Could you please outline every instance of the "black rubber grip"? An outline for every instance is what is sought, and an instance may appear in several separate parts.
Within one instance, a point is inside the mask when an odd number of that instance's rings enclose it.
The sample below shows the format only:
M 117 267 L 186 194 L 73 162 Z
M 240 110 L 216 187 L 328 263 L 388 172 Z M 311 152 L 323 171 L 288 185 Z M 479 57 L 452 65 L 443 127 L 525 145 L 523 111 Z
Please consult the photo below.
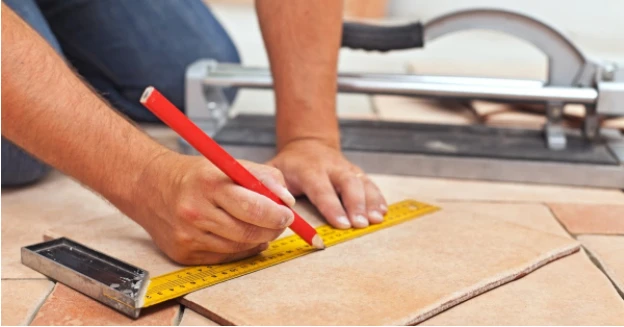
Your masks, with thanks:
M 387 26 L 371 25 L 349 22 L 343 23 L 342 47 L 347 47 L 353 49 L 361 49 L 369 51 L 377 51 L 384 52 L 388 51 L 415 48 L 419 48 L 423 46 L 423 28 L 421 23 L 414 23 L 406 25 L 396 26 Z

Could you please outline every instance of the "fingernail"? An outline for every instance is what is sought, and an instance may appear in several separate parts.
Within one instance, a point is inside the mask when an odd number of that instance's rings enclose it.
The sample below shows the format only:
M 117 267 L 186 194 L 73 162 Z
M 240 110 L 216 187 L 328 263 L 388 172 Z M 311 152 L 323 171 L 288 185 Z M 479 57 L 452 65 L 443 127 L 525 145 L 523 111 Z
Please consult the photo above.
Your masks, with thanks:
M 336 218 L 336 221 L 340 228 L 350 228 L 351 226 L 351 224 L 349 220 L 345 216 L 341 216 Z
M 384 213 L 388 211 L 388 209 L 386 205 L 385 204 L 381 204 L 380 207 L 380 208 Z
M 283 195 L 281 197 L 288 206 L 290 207 L 294 206 L 296 201 L 294 197 L 286 188 L 282 187 L 281 195 Z
M 264 250 L 268 249 L 269 245 L 268 243 L 264 243 L 262 244 L 257 248 L 261 251 L 265 251 Z
M 371 219 L 370 221 L 375 223 L 379 223 L 383 222 L 383 216 L 380 212 L 376 211 L 371 211 L 369 212 L 369 216 Z
M 368 219 L 362 215 L 356 215 L 353 220 L 353 223 L 354 227 L 361 228 L 367 227 L 369 224 Z

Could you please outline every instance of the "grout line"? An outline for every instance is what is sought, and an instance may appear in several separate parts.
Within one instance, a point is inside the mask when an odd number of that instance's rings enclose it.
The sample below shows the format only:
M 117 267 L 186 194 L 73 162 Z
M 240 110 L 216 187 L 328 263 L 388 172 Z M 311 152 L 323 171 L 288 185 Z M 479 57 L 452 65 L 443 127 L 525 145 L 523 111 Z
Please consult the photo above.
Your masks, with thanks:
M 598 258 L 594 256 L 590 249 L 583 245 L 582 245 L 585 250 L 586 253 L 592 263 L 605 275 L 621 298 L 624 300 L 624 290 L 620 290 L 613 279 L 609 275 L 606 271 L 605 267 L 603 265 Z
M 57 286 L 55 282 L 52 282 L 53 284 L 50 288 L 48 292 L 43 298 L 40 303 L 37 304 L 32 311 L 27 319 L 27 321 L 26 325 L 29 326 L 32 322 L 41 308 L 47 301 L 48 297 L 49 298 L 56 287 Z
M 576 239 L 576 234 L 571 233 L 559 219 L 555 213 L 550 207 L 547 203 L 542 203 L 540 204 L 544 205 L 551 214 L 552 216 L 556 221 L 563 229 L 569 236 L 578 241 L 577 237 Z
M 173 323 L 174 326 L 179 326 L 181 322 L 183 315 L 186 309 L 187 308 L 183 305 L 179 303 L 178 304 L 180 307 L 179 313 L 178 314 L 174 320 Z

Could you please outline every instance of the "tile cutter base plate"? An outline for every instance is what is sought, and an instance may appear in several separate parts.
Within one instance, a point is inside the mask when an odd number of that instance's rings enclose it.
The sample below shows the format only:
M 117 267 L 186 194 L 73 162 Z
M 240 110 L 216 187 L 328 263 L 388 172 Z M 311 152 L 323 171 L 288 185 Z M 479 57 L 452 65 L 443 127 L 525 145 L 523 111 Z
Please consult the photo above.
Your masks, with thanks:
M 605 136 L 602 143 L 590 142 L 580 135 L 567 135 L 567 149 L 552 151 L 544 146 L 543 131 L 519 129 L 497 128 L 475 125 L 462 126 L 417 124 L 413 123 L 357 120 L 341 120 L 342 147 L 346 156 L 369 173 L 487 180 L 498 181 L 620 188 L 624 188 L 624 157 L 620 156 L 624 147 L 624 139 L 617 131 Z M 263 162 L 270 159 L 275 153 L 275 129 L 273 116 L 253 115 L 241 115 L 229 120 L 213 137 L 236 158 Z M 184 152 L 194 154 L 194 150 L 181 139 L 181 145 Z

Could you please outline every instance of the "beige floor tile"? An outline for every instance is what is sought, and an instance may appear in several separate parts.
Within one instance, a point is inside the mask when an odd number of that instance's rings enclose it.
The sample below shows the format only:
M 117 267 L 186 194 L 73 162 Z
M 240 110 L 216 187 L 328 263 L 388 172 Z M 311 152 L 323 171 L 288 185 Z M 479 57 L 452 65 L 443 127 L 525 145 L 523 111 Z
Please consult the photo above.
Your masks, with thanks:
M 180 268 L 172 263 L 154 247 L 146 233 L 137 225 L 127 218 L 121 215 L 112 215 L 81 224 L 65 226 L 47 234 L 55 236 L 66 236 L 111 255 L 149 270 L 154 276 Z M 489 216 L 501 220 L 513 223 L 509 228 L 518 229 L 530 234 L 538 234 L 544 237 L 548 234 L 537 233 L 536 229 L 540 229 L 553 234 L 563 235 L 562 242 L 572 242 L 556 223 L 544 206 L 536 204 L 459 203 L 455 202 L 448 203 L 440 202 L 445 212 L 459 212 L 461 219 L 450 228 L 454 231 L 462 230 L 464 224 L 468 224 L 467 228 L 476 228 L 481 232 L 486 232 L 492 228 L 483 228 L 470 222 L 480 221 L 479 217 Z M 296 210 L 314 224 L 318 225 L 321 221 L 316 219 L 315 212 L 309 204 L 300 201 Z M 337 259 L 325 258 L 322 262 L 310 264 L 324 265 L 329 263 L 330 269 Z M 434 228 L 442 234 L 436 237 L 448 237 L 447 228 Z M 349 262 L 339 267 L 357 267 L 354 263 Z M 376 254 L 374 258 L 387 257 L 383 249 L 376 249 L 376 251 L 383 251 L 385 255 Z M 405 229 L 394 229 L 402 235 L 410 232 Z M 418 235 L 420 231 L 413 231 L 409 238 L 413 240 L 413 235 Z M 280 270 L 286 266 L 293 262 L 280 265 Z M 453 252 L 445 247 L 443 253 Z M 532 229 L 527 229 L 516 225 L 523 225 Z M 210 288 L 211 293 L 215 290 L 217 286 Z M 349 286 L 345 281 L 339 281 L 344 285 Z M 211 301 L 201 301 L 201 303 L 211 303 Z M 431 267 L 431 271 L 440 267 Z M 337 254 L 342 258 L 348 256 Z M 527 241 L 523 237 L 522 244 Z M 193 307 L 198 311 L 202 308 Z M 471 234 L 471 239 L 477 234 Z M 130 247 L 134 251 L 127 251 Z M 394 200 L 399 200 L 397 195 Z M 525 217 L 520 213 L 525 213 Z M 205 309 L 202 314 L 206 313 Z
M 380 175 L 371 175 L 371 179 L 377 184 L 386 197 L 391 198 L 395 201 L 405 198 L 414 198 L 424 200 L 460 200 L 506 202 L 514 203 L 529 202 L 593 203 L 598 204 L 624 204 L 624 192 L 617 190 L 600 189 L 513 183 L 503 183 L 479 181 L 450 179 Z
M 422 325 L 564 325 L 624 325 L 624 302 L 618 295 L 608 280 L 590 261 L 584 253 L 577 253 L 570 256 L 551 263 L 518 280 L 514 281 L 462 303 L 422 323 Z
M 28 325 L 41 305 L 52 290 L 54 286 L 53 282 L 46 279 L 34 279 L 30 280 L 1 280 L 2 296 L 2 306 L 1 323 L 3 326 L 12 325 Z
M 577 238 L 596 260 L 622 294 L 624 295 L 624 236 L 610 236 L 588 235 L 582 235 Z
M 384 95 L 373 96 L 374 109 L 381 120 L 418 122 L 419 123 L 444 124 L 463 125 L 475 123 L 477 122 L 474 114 L 469 108 L 454 101 L 441 102 L 437 100 L 429 99 L 408 97 Z
M 86 325 L 90 326 L 115 325 L 125 325 L 170 326 L 175 324 L 180 311 L 180 305 L 174 302 L 171 302 L 142 310 L 140 317 L 135 320 L 86 296 L 62 284 L 57 283 L 53 291 L 43 304 L 30 325 L 37 326 L 49 326 Z
M 565 230 L 557 221 L 553 216 L 547 206 L 540 204 L 504 203 L 470 202 L 449 202 L 441 201 L 436 204 L 440 207 L 450 210 L 462 210 L 469 211 L 488 216 L 504 221 L 559 236 L 570 238 L 569 234 Z
M 118 210 L 94 193 L 64 175 L 54 171 L 50 176 L 41 182 L 28 187 L 16 189 L 2 189 L 2 204 L 2 278 L 6 279 L 17 278 L 40 278 L 44 277 L 29 268 L 22 265 L 20 257 L 20 248 L 42 241 L 42 235 L 44 231 L 53 227 L 71 223 L 76 224 L 91 219 L 116 212 Z
M 179 326 L 220 326 L 217 323 L 193 311 L 189 308 L 185 308 L 183 315 L 179 324 Z
M 274 325 L 323 324 L 341 325 L 364 324 L 384 325 L 407 324 L 419 322 L 440 311 L 531 271 L 555 258 L 578 250 L 578 243 L 574 240 L 503 222 L 464 210 L 443 209 L 439 212 L 313 254 L 190 294 L 182 302 L 202 314 L 212 313 L 220 318 L 212 317 L 219 323 Z M 332 285 L 329 289 L 318 285 Z
M 549 203 L 548 205 L 552 210 L 555 215 L 571 234 L 619 234 L 624 235 L 624 205 L 590 204 L 558 203 Z

